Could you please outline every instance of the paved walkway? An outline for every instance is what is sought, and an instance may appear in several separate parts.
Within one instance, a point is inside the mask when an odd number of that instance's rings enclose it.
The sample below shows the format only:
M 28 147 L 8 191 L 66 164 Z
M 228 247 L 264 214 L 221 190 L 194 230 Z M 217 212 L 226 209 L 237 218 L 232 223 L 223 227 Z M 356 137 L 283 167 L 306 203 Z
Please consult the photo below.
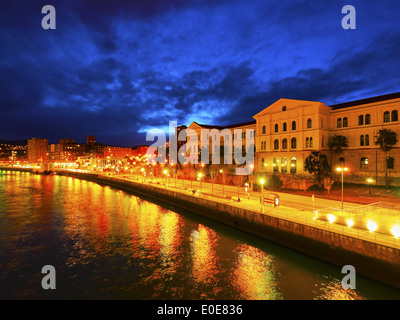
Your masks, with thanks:
M 191 181 L 178 179 L 176 180 L 171 178 L 167 181 L 161 178 L 144 180 L 143 177 L 135 176 L 127 176 L 126 179 L 140 182 L 174 190 L 195 196 L 246 209 L 313 226 L 361 239 L 400 249 L 400 240 L 395 238 L 389 229 L 395 225 L 399 227 L 399 237 L 400 235 L 400 212 L 396 210 L 388 210 L 380 208 L 369 209 L 364 212 L 357 215 L 346 214 L 346 210 L 355 211 L 364 208 L 359 203 L 349 202 L 343 202 L 344 214 L 341 210 L 342 202 L 337 200 L 314 197 L 314 202 L 311 196 L 301 195 L 283 192 L 273 192 L 278 194 L 280 198 L 280 207 L 275 207 L 268 205 L 261 206 L 260 202 L 261 192 L 245 192 L 244 188 L 240 188 L 239 193 L 240 202 L 238 199 L 238 188 L 234 186 L 225 186 L 197 181 Z M 343 215 L 350 216 L 356 219 L 355 225 L 350 228 L 344 223 L 340 223 L 340 219 Z M 316 211 L 323 212 L 328 211 L 335 215 L 336 221 L 332 223 L 328 222 L 325 214 L 316 218 Z M 376 222 L 380 232 L 370 232 L 367 227 L 367 223 L 370 219 Z M 265 191 L 264 196 L 268 195 L 270 191 Z M 115 176 L 113 177 L 118 177 L 123 179 L 123 175 Z M 360 226 L 361 221 L 363 226 L 357 228 L 357 224 Z M 388 226 L 382 229 L 383 224 Z M 197 190 L 194 194 L 192 190 Z

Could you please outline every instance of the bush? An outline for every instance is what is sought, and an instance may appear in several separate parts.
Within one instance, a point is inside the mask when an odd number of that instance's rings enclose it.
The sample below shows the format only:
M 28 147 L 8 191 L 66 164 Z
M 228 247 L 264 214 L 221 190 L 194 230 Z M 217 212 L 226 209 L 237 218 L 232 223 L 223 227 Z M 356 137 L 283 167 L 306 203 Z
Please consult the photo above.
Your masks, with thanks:
M 311 186 L 306 190 L 309 191 L 326 191 L 326 189 L 316 184 L 315 184 Z

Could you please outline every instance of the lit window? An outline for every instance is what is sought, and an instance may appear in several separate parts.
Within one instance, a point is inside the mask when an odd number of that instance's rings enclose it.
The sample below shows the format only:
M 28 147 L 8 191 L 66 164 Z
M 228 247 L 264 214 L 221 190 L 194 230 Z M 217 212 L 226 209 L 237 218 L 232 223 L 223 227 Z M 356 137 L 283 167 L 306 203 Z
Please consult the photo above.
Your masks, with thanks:
M 282 173 L 286 173 L 287 171 L 287 158 L 283 157 L 281 161 L 282 161 L 281 166 L 281 171 Z
M 293 157 L 291 160 L 290 168 L 290 172 L 292 173 L 296 173 L 296 158 Z
M 360 168 L 363 169 L 367 169 L 368 167 L 368 159 L 364 157 L 362 159 L 361 157 L 360 164 Z

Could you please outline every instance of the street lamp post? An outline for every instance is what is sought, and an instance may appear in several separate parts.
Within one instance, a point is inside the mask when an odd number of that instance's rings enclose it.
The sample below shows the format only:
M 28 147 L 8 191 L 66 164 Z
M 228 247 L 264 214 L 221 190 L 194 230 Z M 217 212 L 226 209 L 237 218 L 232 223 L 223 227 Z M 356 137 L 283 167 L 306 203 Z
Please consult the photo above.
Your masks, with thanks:
M 265 181 L 262 177 L 262 179 L 260 179 L 261 187 L 261 207 L 263 207 L 264 200 L 263 193 L 264 185 Z
M 201 177 L 202 179 L 202 173 L 199 173 L 198 175 L 200 183 L 200 193 L 202 193 L 202 182 Z
M 369 178 L 368 177 L 367 181 L 369 185 L 369 196 L 371 196 L 371 185 L 373 181 L 373 179 Z
M 343 201 L 343 191 L 344 187 L 343 182 L 343 175 L 344 171 L 348 171 L 349 169 L 342 164 L 340 168 L 339 166 L 337 169 L 338 172 L 341 172 L 342 186 L 341 194 L 342 200 L 341 199 L 342 203 L 342 212 L 344 208 Z

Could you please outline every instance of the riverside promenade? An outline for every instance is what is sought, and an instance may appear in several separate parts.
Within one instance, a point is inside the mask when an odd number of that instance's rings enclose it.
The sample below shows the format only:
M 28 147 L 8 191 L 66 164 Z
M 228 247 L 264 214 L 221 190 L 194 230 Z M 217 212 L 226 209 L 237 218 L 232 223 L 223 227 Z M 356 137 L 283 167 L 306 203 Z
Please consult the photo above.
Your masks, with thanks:
M 144 177 L 92 173 L 75 170 L 57 171 L 57 174 L 83 179 L 116 188 L 168 204 L 171 208 L 176 207 L 184 209 L 223 223 L 338 266 L 353 265 L 357 273 L 400 289 L 400 241 L 384 226 L 395 225 L 400 221 L 396 206 L 388 207 L 375 205 L 367 207 L 356 203 L 344 203 L 344 210 L 338 210 L 342 202 L 326 199 L 314 199 L 307 197 L 279 192 L 280 207 L 260 205 L 260 192 L 245 192 L 240 188 L 238 201 L 238 188 L 231 186 L 224 186 L 197 181 L 190 181 L 170 178 L 145 180 Z M 379 221 L 379 225 L 372 231 L 368 229 L 367 220 Z M 350 216 L 354 217 L 354 224 L 350 227 L 344 223 L 344 219 Z M 329 221 L 328 215 L 335 215 L 335 221 Z

